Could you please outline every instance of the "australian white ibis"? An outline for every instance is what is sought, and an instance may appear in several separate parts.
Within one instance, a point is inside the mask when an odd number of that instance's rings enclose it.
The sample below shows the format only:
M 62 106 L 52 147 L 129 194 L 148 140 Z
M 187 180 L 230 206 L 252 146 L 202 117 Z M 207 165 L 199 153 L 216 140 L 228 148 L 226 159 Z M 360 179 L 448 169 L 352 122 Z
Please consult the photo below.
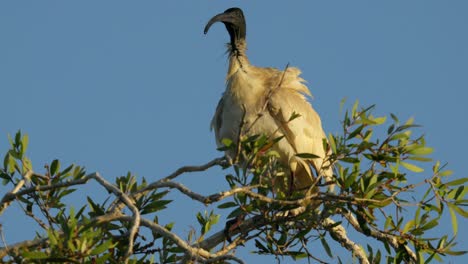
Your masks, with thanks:
M 246 25 L 244 15 L 240 8 L 231 8 L 213 17 L 207 24 L 204 30 L 205 35 L 215 22 L 223 22 L 230 36 L 230 43 L 228 44 L 229 64 L 226 89 L 218 105 L 212 121 L 212 127 L 214 131 L 218 146 L 222 146 L 222 139 L 227 138 L 238 144 L 239 129 L 243 128 L 246 135 L 264 134 L 272 138 L 285 137 L 272 147 L 280 154 L 279 160 L 290 172 L 290 188 L 297 190 L 303 190 L 315 185 L 317 177 L 324 177 L 329 183 L 333 177 L 332 168 L 325 158 L 330 150 L 325 150 L 323 142 L 326 138 L 319 116 L 306 99 L 311 94 L 300 75 L 301 71 L 294 67 L 288 67 L 283 71 L 273 68 L 258 67 L 251 65 L 246 54 Z M 298 153 L 312 153 L 320 158 L 304 157 L 297 157 Z M 226 153 L 229 158 L 234 159 L 235 151 L 230 150 Z M 294 115 L 300 115 L 291 121 L 288 120 Z M 315 169 L 315 174 L 311 171 L 311 166 Z

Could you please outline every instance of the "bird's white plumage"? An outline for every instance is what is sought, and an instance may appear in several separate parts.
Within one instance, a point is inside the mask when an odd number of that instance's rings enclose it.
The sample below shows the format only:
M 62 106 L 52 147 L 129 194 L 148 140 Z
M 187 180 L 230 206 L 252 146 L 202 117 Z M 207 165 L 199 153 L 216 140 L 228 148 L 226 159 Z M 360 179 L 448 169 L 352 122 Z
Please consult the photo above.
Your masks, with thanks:
M 294 178 L 294 188 L 299 189 L 306 188 L 314 184 L 315 178 L 310 168 L 310 164 L 315 170 L 317 175 L 323 175 L 327 180 L 331 180 L 332 170 L 328 163 L 324 164 L 324 158 L 328 151 L 324 150 L 323 141 L 326 137 L 322 127 L 320 118 L 306 98 L 311 93 L 305 85 L 303 79 L 299 77 L 301 72 L 298 68 L 289 67 L 284 71 L 271 68 L 263 68 L 250 65 L 247 56 L 231 53 L 227 81 L 227 87 L 219 103 L 215 114 L 213 118 L 212 123 L 218 145 L 222 146 L 221 139 L 228 138 L 236 142 L 242 120 L 244 123 L 242 128 L 249 128 L 248 131 L 241 131 L 248 135 L 263 134 L 273 137 L 285 136 L 273 147 L 280 155 L 280 161 L 288 166 Z M 299 153 L 312 153 L 322 158 L 303 160 L 295 155 Z M 288 122 L 293 113 L 301 115 L 297 118 Z M 234 153 L 227 151 L 227 155 L 233 158 Z

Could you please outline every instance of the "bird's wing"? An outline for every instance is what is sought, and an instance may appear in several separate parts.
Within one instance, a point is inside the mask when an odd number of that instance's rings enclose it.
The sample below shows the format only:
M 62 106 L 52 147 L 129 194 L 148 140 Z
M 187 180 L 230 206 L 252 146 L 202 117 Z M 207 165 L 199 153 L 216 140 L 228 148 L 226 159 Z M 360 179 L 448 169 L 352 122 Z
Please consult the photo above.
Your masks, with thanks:
M 221 97 L 221 98 L 217 105 L 216 110 L 211 122 L 211 130 L 214 130 L 215 134 L 216 141 L 218 142 L 222 139 L 219 138 L 219 132 L 222 125 L 222 113 L 224 105 L 224 101 L 223 98 L 225 97 Z
M 323 130 L 320 118 L 311 105 L 306 99 L 305 95 L 311 95 L 308 89 L 304 84 L 303 79 L 299 77 L 300 71 L 296 68 L 288 68 L 284 74 L 278 75 L 276 81 L 279 85 L 271 86 L 272 91 L 268 99 L 268 110 L 280 130 L 296 153 L 310 153 L 319 156 L 320 158 L 307 160 L 314 168 L 317 172 L 322 168 L 323 158 L 327 155 L 323 147 L 323 140 L 326 136 Z M 331 176 L 331 170 L 329 171 L 324 171 L 325 176 Z M 290 120 L 295 115 L 299 115 L 297 118 Z

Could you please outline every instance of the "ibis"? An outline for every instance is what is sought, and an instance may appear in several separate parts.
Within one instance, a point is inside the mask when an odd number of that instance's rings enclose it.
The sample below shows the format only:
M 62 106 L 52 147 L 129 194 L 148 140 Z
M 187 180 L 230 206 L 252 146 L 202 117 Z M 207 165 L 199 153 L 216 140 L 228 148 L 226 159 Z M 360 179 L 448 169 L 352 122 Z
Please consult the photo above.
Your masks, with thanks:
M 211 125 L 219 147 L 223 146 L 223 139 L 229 139 L 238 144 L 239 136 L 266 135 L 272 138 L 284 137 L 272 147 L 279 155 L 278 161 L 286 168 L 289 175 L 289 187 L 293 190 L 304 190 L 317 185 L 318 179 L 324 178 L 326 182 L 331 183 L 333 175 L 332 167 L 327 158 L 331 151 L 322 144 L 327 140 L 321 123 L 321 119 L 308 100 L 311 94 L 304 81 L 300 76 L 301 72 L 297 67 L 287 67 L 283 70 L 266 67 L 258 67 L 251 64 L 246 54 L 246 23 L 243 11 L 239 8 L 231 8 L 211 18 L 204 29 L 206 35 L 214 23 L 219 22 L 224 24 L 230 37 L 230 41 L 227 45 L 229 62 L 226 79 L 226 88 L 217 106 Z M 234 161 L 236 150 L 231 149 L 226 152 L 227 157 Z M 314 155 L 300 155 L 304 153 L 309 153 Z

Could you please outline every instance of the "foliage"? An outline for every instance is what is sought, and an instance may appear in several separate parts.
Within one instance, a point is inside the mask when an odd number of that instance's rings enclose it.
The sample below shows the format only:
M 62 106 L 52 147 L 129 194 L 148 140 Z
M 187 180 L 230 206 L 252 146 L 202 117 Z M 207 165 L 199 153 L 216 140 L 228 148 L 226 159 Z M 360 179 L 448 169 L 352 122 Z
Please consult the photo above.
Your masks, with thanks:
M 304 258 L 326 264 L 317 245 L 321 246 L 330 259 L 340 260 L 345 256 L 337 256 L 332 248 L 342 246 L 362 263 L 426 263 L 442 259 L 448 255 L 461 255 L 467 252 L 455 250 L 459 216 L 467 218 L 465 178 L 450 179 L 452 172 L 438 162 L 434 162 L 431 172 L 424 172 L 422 163 L 433 162 L 428 156 L 433 150 L 426 145 L 424 136 L 413 136 L 416 126 L 411 119 L 401 123 L 395 115 L 390 115 L 390 125 L 384 128 L 387 117 L 373 117 L 372 107 L 360 109 L 357 102 L 344 116 L 341 133 L 324 139 L 324 147 L 334 152 L 328 158 L 334 166 L 335 176 L 332 183 L 319 178 L 309 190 L 292 190 L 289 186 L 288 170 L 278 162 L 278 155 L 272 147 L 283 138 L 271 138 L 267 135 L 241 136 L 241 144 L 237 145 L 231 140 L 225 139 L 223 150 L 229 149 L 238 154 L 232 165 L 221 157 L 201 166 L 189 166 L 180 168 L 171 175 L 149 184 L 143 177 L 139 183 L 132 173 L 116 178 L 114 183 L 110 183 L 97 173 L 87 173 L 83 167 L 71 164 L 63 169 L 59 160 L 53 160 L 42 174 L 36 172 L 27 156 L 28 136 L 18 132 L 14 138 L 9 138 L 10 148 L 5 155 L 0 174 L 4 185 L 13 187 L 1 198 L 0 215 L 16 200 L 26 216 L 34 220 L 41 229 L 30 231 L 37 235 L 30 240 L 0 248 L 0 258 L 7 263 L 35 262 L 106 263 L 243 262 L 233 253 L 236 248 L 252 240 L 253 253 L 275 255 L 280 262 L 286 256 L 296 260 Z M 173 190 L 180 192 L 180 200 L 187 197 L 196 202 L 216 205 L 217 210 L 198 212 L 194 217 L 200 226 L 199 231 L 191 230 L 184 239 L 173 231 L 174 223 L 160 223 L 158 217 L 172 202 L 165 197 Z M 175 180 L 180 174 L 206 170 L 215 166 L 228 168 L 226 191 L 209 195 L 196 193 Z M 77 210 L 67 205 L 64 199 L 90 181 L 95 181 L 110 194 L 108 199 L 98 202 L 90 197 Z M 441 234 L 434 230 L 447 211 L 453 227 L 453 235 Z M 302 153 L 297 156 L 306 159 L 319 158 L 312 153 Z M 217 223 L 224 214 L 229 220 L 225 225 Z M 293 123 L 297 115 L 288 120 Z M 214 226 L 219 232 L 212 232 Z

